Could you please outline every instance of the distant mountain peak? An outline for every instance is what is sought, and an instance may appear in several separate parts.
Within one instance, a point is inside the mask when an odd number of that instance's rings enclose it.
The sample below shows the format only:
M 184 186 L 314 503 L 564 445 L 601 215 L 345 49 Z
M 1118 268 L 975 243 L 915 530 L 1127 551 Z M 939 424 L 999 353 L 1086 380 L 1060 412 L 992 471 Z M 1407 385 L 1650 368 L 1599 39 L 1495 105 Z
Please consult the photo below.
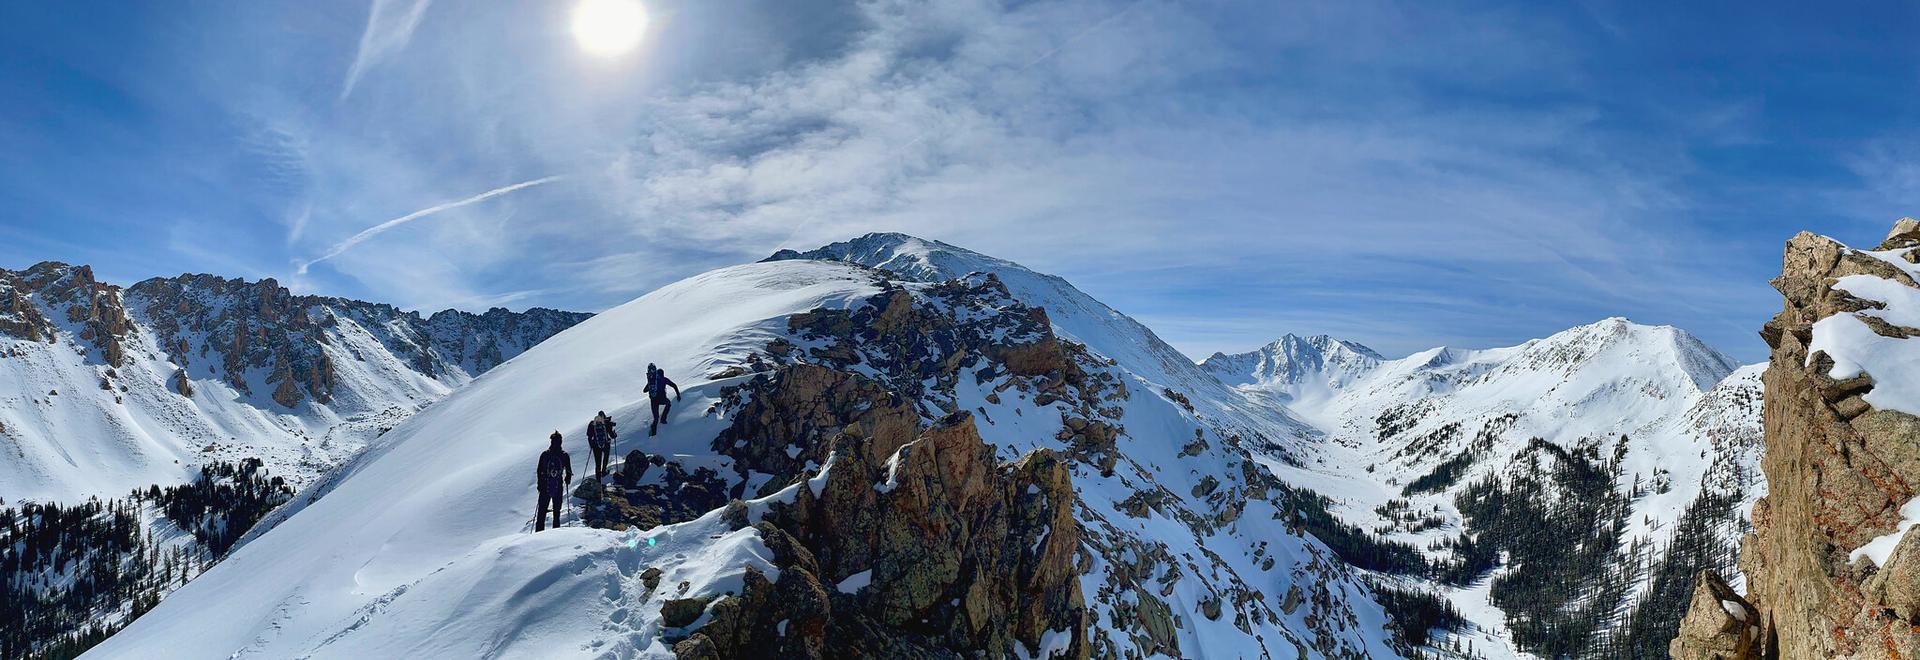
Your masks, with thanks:
M 1341 339 L 1325 334 L 1303 336 L 1289 333 L 1269 345 L 1269 347 L 1306 346 L 1323 352 L 1340 350 L 1351 351 L 1378 360 L 1386 359 L 1368 346 L 1353 341 Z
M 1340 339 L 1324 334 L 1305 336 L 1289 333 L 1254 351 L 1237 354 L 1216 353 L 1202 362 L 1201 366 L 1225 383 L 1237 386 L 1254 385 L 1285 390 L 1309 381 L 1323 381 L 1333 386 L 1337 386 L 1373 369 L 1386 359 L 1371 348 L 1359 343 Z
M 1543 360 L 1563 363 L 1568 368 L 1577 368 L 1588 361 L 1614 354 L 1614 349 L 1626 350 L 1629 354 L 1621 357 L 1643 362 L 1662 363 L 1682 371 L 1699 390 L 1707 390 L 1741 366 L 1739 362 L 1714 349 L 1692 334 L 1675 326 L 1642 324 L 1616 316 L 1566 330 L 1515 348 L 1535 353 Z

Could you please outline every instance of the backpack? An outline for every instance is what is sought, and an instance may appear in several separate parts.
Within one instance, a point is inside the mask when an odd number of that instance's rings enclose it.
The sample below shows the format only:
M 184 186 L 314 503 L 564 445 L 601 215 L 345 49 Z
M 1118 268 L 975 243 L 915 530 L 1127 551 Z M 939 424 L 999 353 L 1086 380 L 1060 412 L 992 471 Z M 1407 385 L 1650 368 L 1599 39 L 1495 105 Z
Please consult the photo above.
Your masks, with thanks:
M 588 438 L 591 445 L 596 448 L 603 448 L 609 445 L 611 440 L 608 424 L 596 419 L 589 423 L 587 431 Z
M 539 476 L 545 481 L 558 482 L 564 478 L 566 471 L 566 455 L 563 451 L 557 453 L 550 451 L 541 456 Z
M 663 371 L 653 371 L 648 374 L 647 382 L 642 391 L 655 396 L 665 396 L 663 383 L 664 375 Z

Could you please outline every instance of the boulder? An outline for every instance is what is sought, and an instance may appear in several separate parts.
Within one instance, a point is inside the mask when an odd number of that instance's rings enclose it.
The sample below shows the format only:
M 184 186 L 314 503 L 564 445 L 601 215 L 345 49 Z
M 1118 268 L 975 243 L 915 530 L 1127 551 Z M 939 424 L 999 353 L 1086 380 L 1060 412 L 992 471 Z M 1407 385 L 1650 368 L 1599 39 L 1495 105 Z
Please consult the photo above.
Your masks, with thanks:
M 696 598 L 668 599 L 661 605 L 662 624 L 670 628 L 682 628 L 694 623 L 704 614 L 709 603 L 713 602 L 714 596 Z
M 1888 250 L 1920 246 L 1920 222 L 1910 217 L 1904 217 L 1899 220 L 1877 249 Z
M 1701 571 L 1697 577 L 1693 598 L 1675 639 L 1669 644 L 1669 655 L 1676 660 L 1748 660 L 1762 657 L 1760 612 L 1711 571 Z

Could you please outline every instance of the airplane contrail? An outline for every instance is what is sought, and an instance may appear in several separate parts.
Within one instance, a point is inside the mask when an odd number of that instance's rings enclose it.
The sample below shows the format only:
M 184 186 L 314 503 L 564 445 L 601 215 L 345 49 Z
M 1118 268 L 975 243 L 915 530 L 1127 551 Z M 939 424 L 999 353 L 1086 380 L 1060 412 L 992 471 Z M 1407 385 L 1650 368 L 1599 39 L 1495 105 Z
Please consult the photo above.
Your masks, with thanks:
M 311 265 L 330 259 L 377 235 L 404 224 L 448 210 L 463 207 L 505 194 L 559 180 L 560 176 L 549 176 L 493 189 L 461 200 L 444 203 L 409 213 L 364 230 L 335 245 L 318 257 L 305 261 L 296 261 L 297 273 L 304 276 Z

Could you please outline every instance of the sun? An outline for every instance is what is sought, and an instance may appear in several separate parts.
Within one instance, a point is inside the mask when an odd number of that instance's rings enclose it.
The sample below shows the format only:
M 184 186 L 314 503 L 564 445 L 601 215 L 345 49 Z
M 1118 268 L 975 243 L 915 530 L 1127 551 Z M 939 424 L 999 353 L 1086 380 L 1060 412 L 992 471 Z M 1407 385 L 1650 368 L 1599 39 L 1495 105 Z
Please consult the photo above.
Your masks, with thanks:
M 616 56 L 629 51 L 638 45 L 644 35 L 649 20 L 645 8 L 638 0 L 580 0 L 572 12 L 571 32 L 582 50 L 604 57 Z

